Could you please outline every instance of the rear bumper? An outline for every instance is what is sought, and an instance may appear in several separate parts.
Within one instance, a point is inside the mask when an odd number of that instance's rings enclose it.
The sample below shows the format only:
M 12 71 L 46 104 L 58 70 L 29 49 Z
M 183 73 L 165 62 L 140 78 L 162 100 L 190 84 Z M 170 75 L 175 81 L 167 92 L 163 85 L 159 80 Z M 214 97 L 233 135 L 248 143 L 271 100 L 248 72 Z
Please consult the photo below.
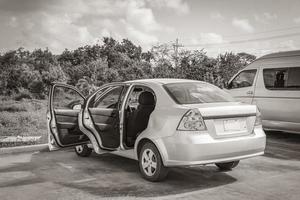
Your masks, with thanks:
M 177 132 L 172 136 L 158 139 L 154 141 L 159 149 L 162 156 L 163 162 L 165 166 L 182 166 L 195 165 L 208 164 L 220 162 L 226 162 L 248 158 L 264 154 L 264 151 L 266 143 L 266 137 L 264 131 L 260 128 L 255 128 L 251 135 L 237 137 L 217 139 L 212 138 L 208 133 L 182 132 Z

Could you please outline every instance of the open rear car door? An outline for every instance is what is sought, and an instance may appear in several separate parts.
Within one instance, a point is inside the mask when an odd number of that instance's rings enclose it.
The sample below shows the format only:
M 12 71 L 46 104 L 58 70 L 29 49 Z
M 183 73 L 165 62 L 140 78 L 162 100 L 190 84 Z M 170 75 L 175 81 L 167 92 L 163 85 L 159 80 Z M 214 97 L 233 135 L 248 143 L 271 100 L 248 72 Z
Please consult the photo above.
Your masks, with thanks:
M 47 114 L 48 138 L 48 144 L 50 150 L 54 150 L 88 143 L 90 139 L 84 134 L 80 131 L 78 123 L 78 115 L 82 108 L 85 100 L 85 98 L 75 87 L 60 83 L 53 83 L 50 90 L 49 94 L 49 98 Z
M 99 150 L 110 151 L 119 150 L 120 146 L 121 137 L 122 123 L 120 123 L 120 116 L 122 115 L 122 111 L 121 107 L 128 87 L 123 84 L 114 84 L 101 88 L 93 94 L 89 96 L 84 106 L 82 118 L 82 123 L 80 127 L 84 133 L 90 137 L 94 148 L 95 152 L 100 153 Z

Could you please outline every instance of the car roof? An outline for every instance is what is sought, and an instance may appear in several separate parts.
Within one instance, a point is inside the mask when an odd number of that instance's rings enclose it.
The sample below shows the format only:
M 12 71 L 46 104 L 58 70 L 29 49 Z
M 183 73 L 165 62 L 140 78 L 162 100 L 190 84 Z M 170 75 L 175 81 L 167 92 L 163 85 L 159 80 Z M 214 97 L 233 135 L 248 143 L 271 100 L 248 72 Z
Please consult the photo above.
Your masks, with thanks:
M 124 82 L 127 83 L 140 83 L 157 84 L 162 85 L 170 83 L 178 83 L 195 82 L 199 82 L 206 83 L 202 81 L 200 81 L 187 79 L 183 79 L 167 78 L 156 78 L 152 79 L 140 79 L 128 81 Z
M 300 56 L 300 50 L 295 50 L 293 51 L 285 51 L 273 53 L 265 55 L 257 59 L 258 60 L 265 59 L 274 58 L 287 57 Z

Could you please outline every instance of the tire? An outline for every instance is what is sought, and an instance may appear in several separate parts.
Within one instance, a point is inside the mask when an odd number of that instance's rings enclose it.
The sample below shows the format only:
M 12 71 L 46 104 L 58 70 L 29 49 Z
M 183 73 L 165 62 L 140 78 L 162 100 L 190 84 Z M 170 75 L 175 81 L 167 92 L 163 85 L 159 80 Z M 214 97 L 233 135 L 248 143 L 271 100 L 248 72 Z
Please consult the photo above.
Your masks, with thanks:
M 78 156 L 83 157 L 87 157 L 91 155 L 92 151 L 93 150 L 86 145 L 79 145 L 75 147 L 75 152 Z
M 215 163 L 216 166 L 221 170 L 226 170 L 224 171 L 230 170 L 234 168 L 239 164 L 239 160 L 230 162 L 222 163 Z
M 164 166 L 159 152 L 155 145 L 153 143 L 147 142 L 142 146 L 140 153 L 139 151 L 139 164 L 140 172 L 143 178 L 147 180 L 152 182 L 156 182 L 161 181 L 165 179 L 168 173 L 169 169 Z

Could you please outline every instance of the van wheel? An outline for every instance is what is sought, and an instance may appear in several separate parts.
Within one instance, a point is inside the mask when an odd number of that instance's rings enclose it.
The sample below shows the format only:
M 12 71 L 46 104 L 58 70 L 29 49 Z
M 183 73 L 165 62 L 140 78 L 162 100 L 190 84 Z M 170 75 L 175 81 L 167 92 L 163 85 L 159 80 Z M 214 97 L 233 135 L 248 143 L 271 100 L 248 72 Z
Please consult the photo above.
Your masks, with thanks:
M 75 146 L 75 152 L 78 156 L 83 157 L 87 157 L 91 155 L 92 151 L 93 150 L 86 145 L 77 145 L 79 146 Z
M 140 152 L 139 153 L 139 166 L 142 177 L 149 181 L 156 182 L 161 181 L 165 179 L 168 173 L 169 169 L 164 166 L 159 152 L 155 145 L 149 142 L 146 142 L 142 147 Z
M 221 170 L 230 170 L 234 168 L 239 164 L 239 160 L 230 162 L 222 163 L 215 163 L 216 166 Z

